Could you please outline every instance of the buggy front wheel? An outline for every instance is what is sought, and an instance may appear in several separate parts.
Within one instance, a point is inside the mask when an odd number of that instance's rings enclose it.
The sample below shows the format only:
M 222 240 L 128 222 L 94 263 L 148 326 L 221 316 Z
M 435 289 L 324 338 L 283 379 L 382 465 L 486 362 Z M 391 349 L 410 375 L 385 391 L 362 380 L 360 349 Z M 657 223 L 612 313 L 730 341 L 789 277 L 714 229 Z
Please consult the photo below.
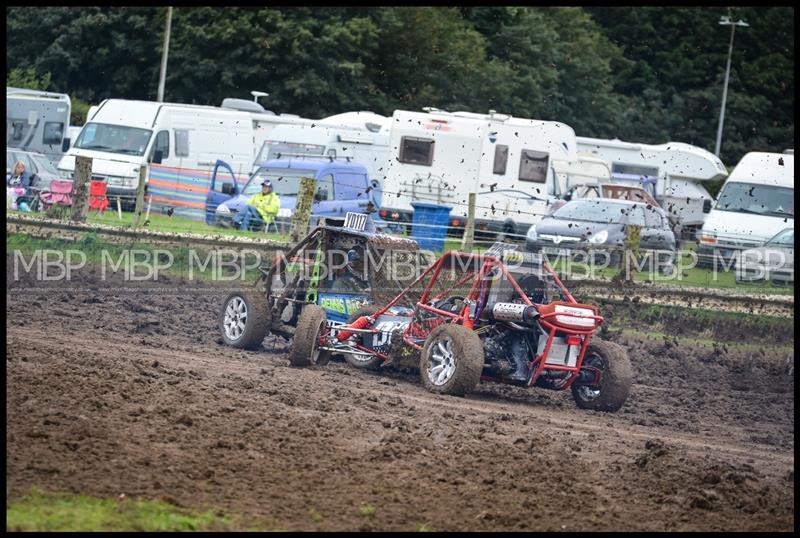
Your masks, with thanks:
M 452 324 L 444 324 L 434 329 L 427 337 L 420 358 L 419 368 L 421 380 L 426 389 L 435 393 L 455 395 L 463 395 L 473 390 L 479 382 L 484 362 L 483 347 L 479 338 L 473 331 L 463 326 Z

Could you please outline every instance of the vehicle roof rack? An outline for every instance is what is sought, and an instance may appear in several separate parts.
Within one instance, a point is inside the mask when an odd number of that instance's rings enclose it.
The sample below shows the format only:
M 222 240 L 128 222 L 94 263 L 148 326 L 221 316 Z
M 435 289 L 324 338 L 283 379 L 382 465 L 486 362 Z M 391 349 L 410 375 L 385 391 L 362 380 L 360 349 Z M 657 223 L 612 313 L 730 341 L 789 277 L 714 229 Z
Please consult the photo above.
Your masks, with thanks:
M 352 156 L 348 156 L 334 157 L 329 155 L 319 154 L 297 153 L 278 152 L 274 155 L 279 159 L 283 157 L 310 158 L 324 159 L 328 159 L 332 162 L 335 160 L 345 160 L 350 163 L 353 158 Z

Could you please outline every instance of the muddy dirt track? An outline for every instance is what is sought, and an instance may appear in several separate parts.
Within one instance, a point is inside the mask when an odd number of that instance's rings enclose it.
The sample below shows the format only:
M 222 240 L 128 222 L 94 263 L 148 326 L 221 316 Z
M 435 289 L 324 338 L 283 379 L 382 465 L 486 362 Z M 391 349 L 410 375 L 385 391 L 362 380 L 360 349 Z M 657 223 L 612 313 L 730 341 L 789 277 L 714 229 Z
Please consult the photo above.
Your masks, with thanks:
M 615 415 L 577 410 L 569 394 L 483 384 L 467 398 L 433 396 L 421 388 L 414 373 L 365 373 L 335 362 L 322 369 L 290 369 L 285 341 L 268 337 L 258 353 L 221 346 L 214 326 L 222 292 L 113 294 L 102 290 L 17 292 L 12 284 L 7 292 L 7 497 L 12 501 L 34 487 L 115 497 L 120 494 L 163 499 L 181 506 L 206 507 L 271 518 L 278 528 L 293 530 L 415 530 L 423 526 L 437 530 L 791 530 L 794 524 L 794 378 L 786 348 L 746 347 L 747 337 L 733 326 L 717 348 L 677 339 L 619 336 L 616 340 L 628 348 L 635 372 L 633 392 L 622 410 Z

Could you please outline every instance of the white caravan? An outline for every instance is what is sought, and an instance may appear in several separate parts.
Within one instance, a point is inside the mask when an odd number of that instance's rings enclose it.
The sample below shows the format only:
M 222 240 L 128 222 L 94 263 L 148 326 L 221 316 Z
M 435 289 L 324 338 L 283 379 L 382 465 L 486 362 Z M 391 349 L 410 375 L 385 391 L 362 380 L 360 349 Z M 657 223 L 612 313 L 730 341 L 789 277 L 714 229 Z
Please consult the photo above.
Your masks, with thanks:
M 715 257 L 730 265 L 732 259 L 743 249 L 760 246 L 783 229 L 794 227 L 794 153 L 772 153 L 753 152 L 745 154 L 731 173 L 720 191 L 717 201 L 699 232 L 698 265 L 711 266 Z
M 551 202 L 561 195 L 564 182 L 558 180 L 559 169 L 578 161 L 574 130 L 564 123 L 515 118 L 492 111 L 488 114 L 461 112 L 451 113 L 435 109 L 424 109 L 428 112 L 395 111 L 392 118 L 389 155 L 386 169 L 380 217 L 386 221 L 407 223 L 412 221 L 413 201 L 452 206 L 450 226 L 457 228 L 464 226 L 468 208 L 468 193 L 476 192 L 476 230 L 489 230 L 511 236 L 523 236 L 529 227 L 547 214 Z
M 661 207 L 676 217 L 685 232 L 690 233 L 701 226 L 711 206 L 712 197 L 700 182 L 723 179 L 727 174 L 727 170 L 719 158 L 704 149 L 684 143 L 674 142 L 658 145 L 652 145 L 626 142 L 616 139 L 611 140 L 583 137 L 577 137 L 578 152 L 601 158 L 608 162 L 611 168 L 612 182 L 645 187 L 659 202 Z
M 14 147 L 26 151 L 43 153 L 55 166 L 70 144 L 67 132 L 70 120 L 71 108 L 71 100 L 67 94 L 11 87 L 7 87 L 6 117 L 7 121 L 7 147 Z
M 346 159 L 361 164 L 367 168 L 370 178 L 377 185 L 383 177 L 388 156 L 389 132 L 390 118 L 369 112 L 349 112 L 322 119 L 312 124 L 294 125 L 280 125 L 273 129 L 260 149 L 256 162 L 260 163 L 272 159 L 283 157 L 324 156 L 337 159 Z
M 109 195 L 118 196 L 130 203 L 134 201 L 140 168 L 153 163 L 171 167 L 204 171 L 211 171 L 218 159 L 226 160 L 237 174 L 248 175 L 253 169 L 257 150 L 275 126 L 288 123 L 310 123 L 314 121 L 293 115 L 279 115 L 266 111 L 257 103 L 239 99 L 224 99 L 222 107 L 113 99 L 108 99 L 93 108 L 73 145 L 57 166 L 63 177 L 73 177 L 76 156 L 93 157 L 92 177 L 107 181 Z

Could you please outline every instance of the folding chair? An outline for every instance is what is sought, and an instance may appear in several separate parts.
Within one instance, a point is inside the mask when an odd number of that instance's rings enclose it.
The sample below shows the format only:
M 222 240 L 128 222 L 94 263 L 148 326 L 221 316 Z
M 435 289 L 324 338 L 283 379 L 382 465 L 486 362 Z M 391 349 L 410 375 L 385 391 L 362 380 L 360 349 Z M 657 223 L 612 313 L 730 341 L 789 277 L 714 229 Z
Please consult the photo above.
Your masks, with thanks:
M 106 182 L 98 180 L 93 180 L 90 182 L 89 205 L 89 210 L 99 211 L 102 214 L 110 204 L 106 195 L 107 190 L 107 186 Z
M 72 205 L 72 201 L 71 194 L 73 186 L 73 181 L 67 180 L 54 180 L 51 183 L 49 191 L 41 192 L 40 197 L 41 203 L 44 210 L 48 209 L 54 205 L 59 205 L 69 207 Z

